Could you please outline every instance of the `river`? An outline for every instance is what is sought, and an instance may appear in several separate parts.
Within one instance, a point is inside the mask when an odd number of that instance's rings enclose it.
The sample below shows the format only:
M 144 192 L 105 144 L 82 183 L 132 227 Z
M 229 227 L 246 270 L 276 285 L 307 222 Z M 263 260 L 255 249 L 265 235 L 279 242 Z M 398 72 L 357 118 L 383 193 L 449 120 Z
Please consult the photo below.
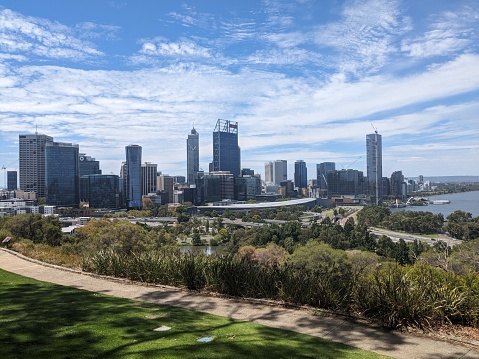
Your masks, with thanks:
M 479 191 L 472 191 L 470 192 L 465 192 L 431 196 L 430 195 L 429 200 L 449 200 L 451 203 L 438 205 L 429 204 L 428 206 L 408 206 L 404 208 L 390 208 L 394 212 L 403 210 L 420 211 L 428 211 L 435 214 L 442 213 L 445 219 L 450 214 L 457 210 L 471 213 L 473 217 L 479 217 Z

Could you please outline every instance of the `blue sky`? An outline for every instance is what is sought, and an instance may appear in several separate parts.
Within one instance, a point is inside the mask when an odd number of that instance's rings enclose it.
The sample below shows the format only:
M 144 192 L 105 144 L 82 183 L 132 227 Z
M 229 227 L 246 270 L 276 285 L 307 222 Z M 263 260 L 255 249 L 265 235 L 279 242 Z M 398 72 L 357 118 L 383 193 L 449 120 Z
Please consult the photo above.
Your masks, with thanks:
M 160 171 L 172 175 L 186 175 L 186 138 L 193 125 L 200 134 L 200 164 L 206 171 L 212 158 L 212 132 L 218 118 L 238 121 L 242 164 L 264 175 L 264 161 L 288 159 L 289 178 L 293 178 L 293 162 L 299 158 L 307 162 L 309 179 L 315 177 L 315 163 L 335 161 L 337 169 L 350 168 L 366 171 L 365 138 L 376 127 L 383 137 L 383 176 L 401 169 L 406 176 L 479 175 L 479 8 L 476 1 L 425 0 L 421 1 L 368 0 L 360 1 L 218 1 L 90 0 L 74 1 L 0 0 L 0 164 L 11 170 L 18 168 L 18 135 L 37 131 L 53 136 L 56 141 L 79 143 L 81 151 L 99 160 L 104 173 L 118 173 L 128 144 L 140 144 L 143 148 L 143 161 L 157 163 Z

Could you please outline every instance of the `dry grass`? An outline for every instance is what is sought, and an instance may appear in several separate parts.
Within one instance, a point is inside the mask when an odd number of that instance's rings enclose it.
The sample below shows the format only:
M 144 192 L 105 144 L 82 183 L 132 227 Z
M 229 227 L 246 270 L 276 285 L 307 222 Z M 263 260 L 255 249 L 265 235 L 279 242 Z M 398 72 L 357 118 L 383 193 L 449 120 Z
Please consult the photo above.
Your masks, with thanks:
M 42 244 L 34 244 L 30 241 L 20 241 L 22 242 L 12 243 L 12 249 L 30 258 L 56 265 L 57 265 L 80 270 L 82 265 L 82 258 L 75 254 L 65 253 L 62 247 L 53 247 Z

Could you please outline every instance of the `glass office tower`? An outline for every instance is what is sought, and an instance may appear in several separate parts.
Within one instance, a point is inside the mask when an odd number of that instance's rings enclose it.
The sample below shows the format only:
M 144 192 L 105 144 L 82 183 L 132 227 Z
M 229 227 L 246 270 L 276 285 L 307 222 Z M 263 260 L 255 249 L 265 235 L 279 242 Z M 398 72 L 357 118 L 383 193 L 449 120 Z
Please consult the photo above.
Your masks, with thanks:
M 69 206 L 78 207 L 80 202 L 79 185 L 79 146 L 76 144 L 54 142 L 45 146 L 45 162 L 46 202 L 48 205 L 63 206 Z
M 213 134 L 213 171 L 228 171 L 233 174 L 234 177 L 239 177 L 241 168 L 240 152 L 240 148 L 238 145 L 238 123 L 227 120 L 218 119 Z
M 141 169 L 142 147 L 138 145 L 130 145 L 125 147 L 126 151 L 126 189 L 127 209 L 142 209 L 142 188 Z
M 303 160 L 299 160 L 295 162 L 294 183 L 296 188 L 306 188 L 308 183 L 307 176 L 307 168 L 306 164 Z

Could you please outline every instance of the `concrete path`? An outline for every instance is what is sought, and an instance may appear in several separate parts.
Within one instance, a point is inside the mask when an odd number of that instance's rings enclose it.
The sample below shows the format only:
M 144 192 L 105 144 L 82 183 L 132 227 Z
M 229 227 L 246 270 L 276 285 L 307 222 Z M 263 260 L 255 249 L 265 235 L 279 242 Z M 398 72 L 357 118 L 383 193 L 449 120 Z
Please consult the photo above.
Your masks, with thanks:
M 222 298 L 191 293 L 176 288 L 133 284 L 126 281 L 102 277 L 50 265 L 29 259 L 10 251 L 0 250 L 0 268 L 14 273 L 44 281 L 124 298 L 164 305 L 183 307 L 193 310 L 246 321 L 251 321 L 268 326 L 290 330 L 323 338 L 401 359 L 433 358 L 438 359 L 466 359 L 479 358 L 479 346 L 440 340 L 424 336 L 388 331 L 359 324 L 328 314 L 315 314 L 311 311 L 298 309 L 290 309 L 265 303 Z

